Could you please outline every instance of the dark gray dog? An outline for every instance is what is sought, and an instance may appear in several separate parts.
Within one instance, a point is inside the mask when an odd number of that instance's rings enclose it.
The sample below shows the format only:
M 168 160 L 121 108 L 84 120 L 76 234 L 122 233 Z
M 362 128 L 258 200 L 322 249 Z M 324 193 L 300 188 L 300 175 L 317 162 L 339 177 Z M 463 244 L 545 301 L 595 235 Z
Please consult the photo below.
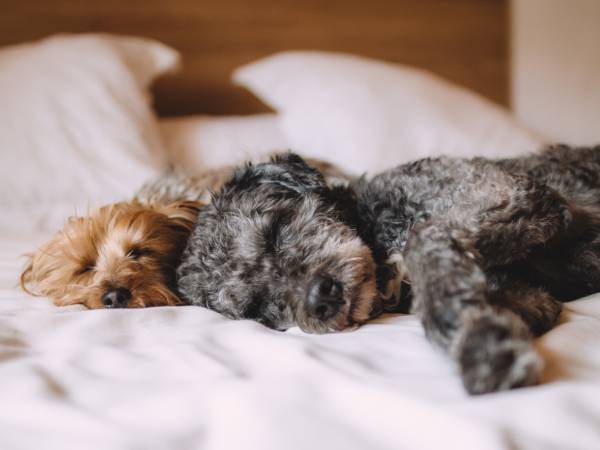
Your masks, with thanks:
M 321 174 L 292 153 L 276 157 L 269 163 L 247 166 L 238 170 L 210 205 L 202 209 L 177 273 L 180 293 L 187 302 L 208 307 L 234 319 L 249 318 L 280 330 L 296 325 L 309 332 L 321 333 L 351 328 L 386 310 L 403 310 L 412 299 L 412 311 L 419 315 L 430 340 L 450 354 L 459 365 L 464 385 L 470 393 L 482 393 L 535 384 L 543 364 L 532 346 L 532 337 L 548 330 L 558 321 L 562 303 L 600 290 L 600 147 L 575 149 L 560 146 L 523 158 L 500 160 L 439 158 L 419 160 L 344 187 L 328 188 Z

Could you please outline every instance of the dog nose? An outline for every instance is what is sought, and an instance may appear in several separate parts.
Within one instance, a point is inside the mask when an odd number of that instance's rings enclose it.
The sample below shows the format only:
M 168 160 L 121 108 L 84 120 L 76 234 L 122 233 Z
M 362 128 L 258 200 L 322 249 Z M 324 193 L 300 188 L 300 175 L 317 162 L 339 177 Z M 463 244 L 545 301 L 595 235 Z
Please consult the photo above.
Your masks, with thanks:
M 309 287 L 307 299 L 309 312 L 312 316 L 321 320 L 326 320 L 334 316 L 345 302 L 343 299 L 343 292 L 342 285 L 331 278 L 327 276 L 318 275 L 313 279 Z
M 128 302 L 131 297 L 131 293 L 129 289 L 120 287 L 122 288 L 110 289 L 103 295 L 102 300 L 103 303 L 106 308 L 122 308 L 127 307 Z

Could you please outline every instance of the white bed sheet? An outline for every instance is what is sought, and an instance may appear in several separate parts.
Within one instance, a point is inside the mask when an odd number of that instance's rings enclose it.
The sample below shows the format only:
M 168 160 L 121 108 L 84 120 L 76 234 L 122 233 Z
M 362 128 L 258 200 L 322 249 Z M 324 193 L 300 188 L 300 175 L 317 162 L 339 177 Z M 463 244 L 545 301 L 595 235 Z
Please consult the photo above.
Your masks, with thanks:
M 537 342 L 549 359 L 543 386 L 472 398 L 465 395 L 449 361 L 427 344 L 417 320 L 411 316 L 388 316 L 352 332 L 320 336 L 303 334 L 297 328 L 281 334 L 249 321 L 231 321 L 200 307 L 173 307 L 138 310 L 84 310 L 79 307 L 56 308 L 46 299 L 29 297 L 15 288 L 22 259 L 18 256 L 32 248 L 46 236 L 3 235 L 0 239 L 0 449 L 197 449 L 392 449 L 600 449 L 600 294 L 567 305 L 561 324 Z

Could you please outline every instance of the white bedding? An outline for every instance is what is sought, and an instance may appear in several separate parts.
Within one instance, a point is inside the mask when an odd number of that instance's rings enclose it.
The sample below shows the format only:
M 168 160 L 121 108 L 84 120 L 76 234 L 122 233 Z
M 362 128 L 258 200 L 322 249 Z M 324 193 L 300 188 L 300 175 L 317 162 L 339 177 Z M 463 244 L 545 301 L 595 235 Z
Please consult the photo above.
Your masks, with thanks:
M 252 450 L 421 448 L 430 449 L 599 449 L 600 441 L 600 295 L 572 303 L 566 309 L 562 324 L 538 341 L 549 362 L 543 386 L 474 398 L 467 398 L 449 361 L 429 346 L 415 317 L 390 315 L 352 332 L 320 336 L 303 334 L 297 328 L 280 334 L 248 321 L 230 321 L 213 312 L 197 307 L 150 308 L 143 310 L 85 310 L 81 307 L 55 308 L 47 299 L 30 297 L 16 289 L 23 253 L 33 250 L 49 234 L 16 235 L 7 230 L 35 229 L 33 215 L 58 217 L 65 213 L 58 203 L 37 201 L 35 210 L 22 204 L 14 191 L 6 190 L 19 208 L 10 213 L 4 204 L 0 221 L 0 450 L 25 449 L 235 449 Z M 191 118 L 161 124 L 163 136 L 172 164 L 192 170 L 234 162 L 241 156 L 253 156 L 288 146 L 275 115 L 225 119 Z M 41 161 L 23 157 L 22 173 Z M 144 127 L 124 127 L 143 141 Z M 42 194 L 55 185 L 44 179 L 37 187 Z M 65 177 L 76 170 L 71 163 L 64 172 Z M 29 188 L 38 177 L 29 177 L 24 184 Z M 99 64 L 98 74 L 106 75 L 105 65 Z M 44 174 L 55 175 L 41 164 Z
M 388 316 L 352 332 L 320 336 L 303 334 L 297 328 L 281 334 L 249 321 L 231 321 L 200 307 L 151 308 L 142 310 L 84 310 L 80 307 L 56 308 L 46 299 L 28 297 L 15 288 L 22 255 L 45 237 L 4 235 L 0 241 L 0 448 L 114 449 L 303 449 L 307 448 L 352 449 L 422 448 L 433 449 L 600 449 L 600 295 L 568 304 L 562 324 L 539 340 L 539 347 L 549 359 L 543 386 L 474 398 L 466 397 L 448 360 L 429 346 L 414 316 Z

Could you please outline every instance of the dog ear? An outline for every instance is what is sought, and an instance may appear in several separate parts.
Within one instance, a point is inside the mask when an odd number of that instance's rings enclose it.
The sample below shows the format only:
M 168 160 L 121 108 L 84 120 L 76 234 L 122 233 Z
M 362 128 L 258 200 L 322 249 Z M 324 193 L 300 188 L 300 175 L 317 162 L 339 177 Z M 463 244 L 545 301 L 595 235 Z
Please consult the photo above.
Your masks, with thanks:
M 65 305 L 60 301 L 61 297 L 60 292 L 64 283 L 62 283 L 63 266 L 61 264 L 61 260 L 53 257 L 59 242 L 59 238 L 55 237 L 41 246 L 36 252 L 23 255 L 27 258 L 25 266 L 20 274 L 19 281 L 20 286 L 23 291 L 33 296 L 49 296 L 57 306 Z
M 319 171 L 308 165 L 299 155 L 289 152 L 273 156 L 269 162 L 255 165 L 250 163 L 235 171 L 232 177 L 223 187 L 223 193 L 228 194 L 247 191 L 262 185 L 273 185 L 291 193 L 304 194 L 311 192 L 322 192 L 326 186 L 325 180 Z
M 21 273 L 19 279 L 19 283 L 22 290 L 27 293 L 33 296 L 38 296 L 39 294 L 35 292 L 30 289 L 33 277 L 33 253 L 25 255 L 27 259 L 26 264 Z

